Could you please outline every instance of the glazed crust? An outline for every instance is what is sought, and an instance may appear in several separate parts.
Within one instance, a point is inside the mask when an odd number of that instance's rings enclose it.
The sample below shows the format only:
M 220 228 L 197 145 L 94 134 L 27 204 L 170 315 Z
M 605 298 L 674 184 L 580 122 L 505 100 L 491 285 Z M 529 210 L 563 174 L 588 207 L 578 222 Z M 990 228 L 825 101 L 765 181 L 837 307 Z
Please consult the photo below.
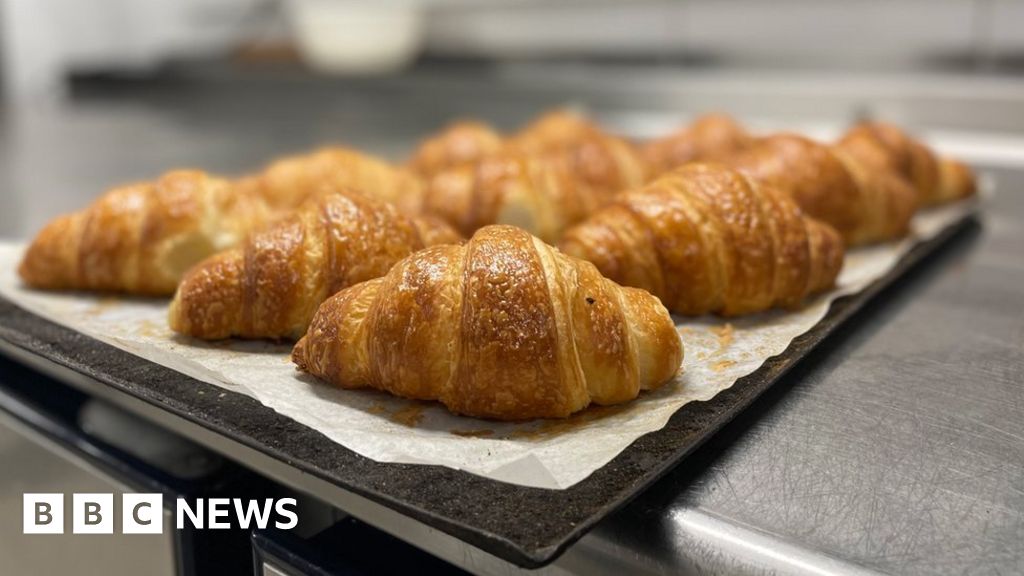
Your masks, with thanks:
M 337 291 L 360 282 L 382 276 L 398 261 L 421 248 L 435 244 L 460 241 L 459 236 L 446 225 L 435 220 L 406 216 L 391 205 L 351 192 L 323 192 L 310 198 L 292 215 L 251 236 L 243 246 L 214 256 L 196 266 L 183 279 L 169 310 L 169 324 L 174 331 L 203 339 L 218 339 L 233 336 L 248 338 L 294 339 L 302 335 L 319 304 Z
M 745 129 L 729 116 L 721 114 L 708 114 L 698 118 L 691 124 L 667 136 L 649 141 L 643 150 L 644 156 L 654 173 L 661 174 L 691 161 L 723 161 L 752 145 L 756 141 Z
M 73 289 L 147 295 L 168 295 L 173 293 L 182 275 L 194 264 L 214 253 L 237 244 L 251 231 L 265 224 L 273 215 L 261 198 L 237 190 L 228 182 L 199 171 L 173 171 L 150 183 L 140 183 L 112 189 L 80 212 L 55 218 L 34 239 L 20 265 L 19 274 L 29 286 L 47 289 Z
M 468 237 L 483 226 L 499 223 L 517 225 L 549 242 L 555 242 L 565 229 L 603 205 L 618 191 L 642 184 L 650 174 L 646 164 L 633 145 L 627 141 L 604 132 L 593 123 L 573 113 L 560 110 L 542 116 L 505 141 L 500 149 L 477 159 L 435 173 L 430 179 L 419 208 L 422 212 L 442 218 Z
M 690 163 L 641 188 L 621 193 L 611 204 L 568 232 L 560 247 L 567 253 L 593 262 L 603 275 L 623 285 L 644 288 L 660 298 L 672 312 L 694 315 L 713 313 L 731 316 L 761 311 L 775 306 L 796 307 L 808 296 L 833 286 L 841 265 L 844 251 L 842 239 L 832 227 L 804 215 L 796 204 L 786 195 L 722 165 Z
M 490 226 L 479 230 L 465 246 L 438 246 L 418 252 L 395 266 L 385 277 L 353 286 L 328 299 L 318 310 L 309 329 L 293 350 L 293 360 L 299 368 L 342 388 L 376 388 L 403 397 L 443 402 L 454 413 L 503 420 L 564 417 L 591 404 L 615 404 L 634 399 L 640 391 L 655 388 L 675 376 L 682 361 L 682 344 L 665 307 L 645 291 L 621 287 L 602 277 L 592 265 L 566 256 L 522 230 L 509 226 Z
M 872 169 L 837 147 L 830 147 L 795 134 L 779 134 L 759 139 L 757 144 L 738 154 L 729 161 L 729 165 L 789 195 L 805 213 L 834 227 L 842 236 L 847 245 L 856 245 L 902 237 L 908 232 L 910 221 L 916 208 L 916 195 L 913 189 L 902 180 L 888 172 Z
M 555 110 L 539 117 L 509 139 L 508 148 L 530 155 L 559 163 L 584 187 L 592 191 L 592 195 L 607 196 L 645 182 L 651 175 L 651 168 L 632 142 L 608 133 L 587 118 L 566 110 Z
M 935 202 L 940 203 L 953 201 L 977 195 L 977 178 L 971 167 L 964 163 L 952 158 L 939 158 L 939 189 Z
M 465 165 L 474 164 L 484 158 L 501 150 L 504 145 L 504 139 L 498 132 L 484 123 L 468 120 L 462 120 L 451 124 L 436 134 L 423 140 L 417 148 L 409 162 L 409 168 L 423 177 L 428 178 L 443 170 Z
M 955 160 L 939 157 L 925 145 L 894 125 L 878 122 L 865 122 L 852 127 L 835 146 L 870 169 L 893 173 L 909 182 L 917 192 L 918 204 L 924 206 L 953 201 L 968 197 L 976 193 L 976 179 L 969 167 Z
M 567 227 L 579 221 L 609 201 L 619 190 L 642 184 L 646 177 L 646 171 L 639 159 L 629 148 L 617 141 L 606 139 L 595 139 L 575 147 L 536 155 L 509 148 L 474 165 L 466 165 L 440 172 L 431 179 L 422 201 L 421 211 L 444 219 L 468 237 L 483 226 L 497 223 L 517 225 L 549 242 L 556 241 Z
M 595 136 L 605 134 L 598 126 L 581 114 L 565 109 L 555 109 L 537 117 L 510 138 L 510 144 L 523 151 L 533 154 L 538 154 L 572 147 Z
M 407 169 L 394 166 L 380 159 L 348 148 L 329 147 L 308 154 L 285 157 L 274 162 L 257 174 L 241 179 L 238 184 L 240 188 L 251 191 L 261 196 L 275 209 L 295 209 L 308 198 L 326 188 L 350 190 L 380 200 L 391 202 L 405 211 L 414 211 L 418 205 L 418 200 L 422 193 L 422 183 L 416 175 Z

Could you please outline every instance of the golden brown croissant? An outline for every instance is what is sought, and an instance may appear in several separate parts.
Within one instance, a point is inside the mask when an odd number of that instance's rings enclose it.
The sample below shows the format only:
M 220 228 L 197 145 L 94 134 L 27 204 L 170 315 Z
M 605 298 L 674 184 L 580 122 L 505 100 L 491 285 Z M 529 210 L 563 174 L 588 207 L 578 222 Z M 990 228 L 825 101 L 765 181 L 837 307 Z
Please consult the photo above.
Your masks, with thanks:
M 606 405 L 624 402 L 671 379 L 681 366 L 682 345 L 669 314 L 656 299 L 644 291 L 621 287 L 602 277 L 592 265 L 566 256 L 522 230 L 508 226 L 490 226 L 480 230 L 465 246 L 440 246 L 420 251 L 395 266 L 386 276 L 339 292 L 320 307 L 309 329 L 293 350 L 293 360 L 301 369 L 343 388 L 376 388 L 407 398 L 442 401 L 453 412 L 479 417 L 509 420 L 566 416 L 593 403 Z
M 243 246 L 215 255 L 196 266 L 183 279 L 169 310 L 169 324 L 174 331 L 203 339 L 217 339 L 235 336 L 250 338 L 297 338 L 302 335 L 319 304 L 340 289 L 383 275 L 399 260 L 426 246 L 461 240 L 448 226 L 435 220 L 405 216 L 392 205 L 350 192 L 324 191 L 310 198 L 292 215 L 249 237 Z
M 722 161 L 753 144 L 754 138 L 731 117 L 721 114 L 710 114 L 699 117 L 691 124 L 670 135 L 650 141 L 643 149 L 644 156 L 655 174 L 660 174 L 692 161 Z
M 557 110 L 540 116 L 508 141 L 507 148 L 564 164 L 573 176 L 600 194 L 608 195 L 644 182 L 651 174 L 650 168 L 640 152 L 631 142 L 608 133 L 586 118 L 566 110 Z
M 835 146 L 846 154 L 872 169 L 891 171 L 910 182 L 917 192 L 919 204 L 929 205 L 961 199 L 976 194 L 976 179 L 969 167 L 953 159 L 940 158 L 924 144 L 916 140 L 899 128 L 890 124 L 878 122 L 864 122 L 850 129 Z
M 755 312 L 776 306 L 795 307 L 807 296 L 832 286 L 843 261 L 843 240 L 832 227 L 804 215 L 788 196 L 722 165 L 691 163 L 668 173 L 644 187 L 619 194 L 611 204 L 567 232 L 561 246 L 566 253 L 592 261 L 605 276 L 621 284 L 647 289 L 675 312 L 694 315 L 714 312 L 729 316 Z
M 464 120 L 453 123 L 437 134 L 426 139 L 420 144 L 409 162 L 409 167 L 421 176 L 429 177 L 445 169 L 478 162 L 483 158 L 501 150 L 505 143 L 501 135 L 489 126 L 480 122 Z
M 440 172 L 430 179 L 419 208 L 422 212 L 435 215 L 449 222 L 467 236 L 483 226 L 499 223 L 517 225 L 549 242 L 555 242 L 565 229 L 607 202 L 617 191 L 642 184 L 648 176 L 646 164 L 635 148 L 624 140 L 605 133 L 587 121 L 565 111 L 545 115 L 507 142 L 502 151 L 488 156 L 474 164 L 466 164 Z
M 759 139 L 756 144 L 732 158 L 727 164 L 789 195 L 805 213 L 834 227 L 843 237 L 848 246 L 901 237 L 907 233 L 916 205 L 916 193 L 906 182 L 891 173 L 872 169 L 842 151 L 794 134 L 779 134 Z
M 140 183 L 112 189 L 81 211 L 54 219 L 34 239 L 19 267 L 20 276 L 30 286 L 48 289 L 78 289 L 146 295 L 170 295 L 183 275 L 193 264 L 214 253 L 237 244 L 251 231 L 261 226 L 271 218 L 272 213 L 261 198 L 236 190 L 229 182 L 198 171 L 173 171 L 150 183 Z
M 940 173 L 939 178 L 939 187 L 934 201 L 939 203 L 953 201 L 973 196 L 977 193 L 977 178 L 973 170 L 968 165 L 953 158 L 942 158 L 939 162 Z
M 627 161 L 620 164 L 617 159 L 605 157 L 609 163 L 589 172 L 607 171 L 606 182 L 616 182 L 614 186 L 594 182 L 587 177 L 587 172 L 577 169 L 572 152 L 537 157 L 521 152 L 509 150 L 489 157 L 475 165 L 466 165 L 441 172 L 431 179 L 422 200 L 421 211 L 436 216 L 450 223 L 467 237 L 483 226 L 497 223 L 517 225 L 549 242 L 557 241 L 565 229 L 605 204 L 619 188 L 618 182 L 642 183 L 641 172 Z
M 574 112 L 560 109 L 540 116 L 515 135 L 507 139 L 490 126 L 479 121 L 462 120 L 452 123 L 438 133 L 423 140 L 417 148 L 409 162 L 410 168 L 422 176 L 429 177 L 445 169 L 476 163 L 488 156 L 507 150 L 513 150 L 533 156 L 573 147 L 581 141 L 603 133 L 594 124 Z
M 275 161 L 258 174 L 241 179 L 238 185 L 243 189 L 250 190 L 262 196 L 275 208 L 294 209 L 312 195 L 317 193 L 325 187 L 351 190 L 378 199 L 391 202 L 405 210 L 412 210 L 422 193 L 422 184 L 417 176 L 406 169 L 393 166 L 385 161 L 348 148 L 332 147 L 318 150 L 309 154 L 287 157 Z
M 605 135 L 604 131 L 591 121 L 582 115 L 567 109 L 557 109 L 537 117 L 509 139 L 509 143 L 516 148 L 528 153 L 535 154 L 573 147 L 579 142 L 591 139 L 596 135 Z

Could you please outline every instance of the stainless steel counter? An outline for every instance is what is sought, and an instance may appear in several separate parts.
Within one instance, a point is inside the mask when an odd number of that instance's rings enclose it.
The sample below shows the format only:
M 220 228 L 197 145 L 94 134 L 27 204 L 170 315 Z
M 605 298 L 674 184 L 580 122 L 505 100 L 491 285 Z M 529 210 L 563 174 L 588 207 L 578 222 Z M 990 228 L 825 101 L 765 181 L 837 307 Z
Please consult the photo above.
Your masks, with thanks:
M 1024 571 L 1024 168 L 987 167 L 997 186 L 980 222 L 863 311 L 741 417 L 634 503 L 605 521 L 546 570 L 551 572 L 614 573 L 626 567 L 636 572 L 689 573 L 1015 573 Z M 195 165 L 226 172 L 241 172 L 276 154 L 338 139 L 392 156 L 406 150 L 414 138 L 459 112 L 482 116 L 508 128 L 545 106 L 581 100 L 608 117 L 649 109 L 663 114 L 673 92 L 636 96 L 632 90 L 598 94 L 578 91 L 583 82 L 516 83 L 505 74 L 492 83 L 484 72 L 473 76 L 329 84 L 299 79 L 267 86 L 250 78 L 208 85 L 194 78 L 158 91 L 143 85 L 130 90 L 90 89 L 79 99 L 59 108 L 7 111 L 0 143 L 1 236 L 25 236 L 56 212 L 76 207 L 101 188 L 128 179 L 146 177 L 174 165 Z M 934 95 L 923 109 L 914 109 L 916 93 L 862 96 L 864 102 L 897 101 L 918 126 L 991 129 L 993 107 L 1005 114 L 1024 110 L 1016 85 L 998 101 Z M 504 573 L 515 569 L 467 550 L 459 554 L 474 570 Z M 843 122 L 862 108 L 852 100 L 808 119 Z M 784 94 L 773 99 L 781 110 Z M 810 101 L 798 94 L 791 102 Z

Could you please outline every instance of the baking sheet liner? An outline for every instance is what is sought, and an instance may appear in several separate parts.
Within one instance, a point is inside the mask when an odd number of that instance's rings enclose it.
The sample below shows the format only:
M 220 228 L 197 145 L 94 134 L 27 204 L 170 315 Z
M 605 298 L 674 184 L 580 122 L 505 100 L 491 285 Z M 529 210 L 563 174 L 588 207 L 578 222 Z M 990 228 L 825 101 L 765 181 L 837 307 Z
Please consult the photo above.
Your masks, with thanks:
M 231 340 L 208 343 L 175 335 L 166 327 L 167 300 L 159 300 L 34 291 L 22 286 L 15 272 L 25 245 L 0 242 L 0 294 L 27 310 L 146 359 L 230 391 L 245 394 L 362 455 L 383 462 L 435 464 L 471 472 L 487 478 L 531 487 L 562 489 L 574 485 L 614 458 L 638 437 L 663 427 L 675 410 L 692 401 L 707 400 L 761 366 L 765 360 L 784 351 L 794 339 L 823 319 L 832 300 L 858 291 L 888 272 L 914 244 L 934 237 L 976 208 L 976 201 L 970 200 L 921 212 L 913 220 L 913 234 L 901 242 L 850 250 L 835 289 L 811 301 L 799 311 L 775 311 L 727 321 L 717 317 L 675 318 L 685 349 L 682 373 L 675 380 L 624 405 L 591 408 L 569 418 L 518 423 L 501 423 L 453 415 L 439 404 L 402 400 L 377 391 L 335 389 L 295 370 L 289 359 L 291 345 Z

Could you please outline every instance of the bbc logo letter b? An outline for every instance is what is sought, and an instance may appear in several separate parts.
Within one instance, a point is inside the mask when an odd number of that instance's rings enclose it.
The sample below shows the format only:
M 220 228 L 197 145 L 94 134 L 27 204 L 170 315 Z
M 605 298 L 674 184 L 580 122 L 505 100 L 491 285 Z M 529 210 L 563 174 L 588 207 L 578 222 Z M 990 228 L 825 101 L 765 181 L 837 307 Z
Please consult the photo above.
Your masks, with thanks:
M 107 493 L 74 493 L 73 498 L 73 533 L 78 534 L 112 534 L 114 526 L 114 517 L 113 494 Z
M 63 503 L 64 495 L 59 493 L 24 493 L 23 498 L 23 534 L 62 534 L 64 530 Z

